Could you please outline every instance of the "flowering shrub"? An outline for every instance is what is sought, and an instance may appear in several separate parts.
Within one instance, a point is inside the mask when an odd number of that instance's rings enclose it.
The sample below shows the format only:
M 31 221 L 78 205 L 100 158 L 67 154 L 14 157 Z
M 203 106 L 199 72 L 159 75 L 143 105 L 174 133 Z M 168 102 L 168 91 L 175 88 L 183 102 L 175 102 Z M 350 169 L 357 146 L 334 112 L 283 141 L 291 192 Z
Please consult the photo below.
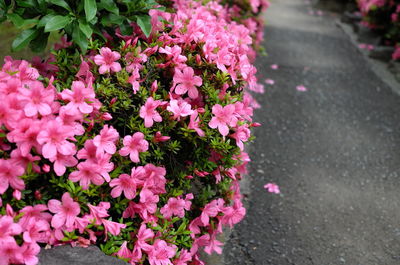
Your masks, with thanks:
M 133 264 L 205 264 L 199 259 L 198 252 L 203 246 L 206 253 L 221 252 L 221 243 L 216 238 L 224 225 L 233 226 L 245 216 L 245 209 L 242 204 L 239 183 L 250 160 L 243 145 L 252 139 L 250 128 L 260 125 L 252 121 L 253 108 L 259 106 L 247 91 L 263 92 L 263 86 L 257 83 L 256 70 L 253 64 L 255 39 L 260 40 L 260 24 L 255 18 L 233 19 L 242 14 L 258 14 L 267 2 L 251 1 L 239 6 L 240 1 L 210 2 L 204 5 L 200 2 L 176 0 L 172 2 L 166 1 L 167 11 L 156 9 L 150 10 L 152 30 L 148 38 L 138 25 L 133 23 L 133 35 L 123 35 L 118 29 L 114 35 L 107 35 L 107 42 L 94 37 L 88 44 L 88 53 L 83 57 L 64 39 L 54 52 L 51 63 L 37 60 L 33 65 L 7 57 L 0 73 L 0 96 L 3 100 L 0 110 L 0 204 L 0 264 L 16 263 L 37 264 L 40 246 L 66 244 L 85 246 L 96 243 L 107 255 L 114 255 Z
M 362 14 L 363 18 L 363 24 L 368 27 L 379 32 L 381 32 L 384 37 L 385 44 L 390 45 L 396 46 L 396 49 L 392 56 L 394 60 L 400 59 L 400 2 L 391 0 L 358 0 L 358 5 Z

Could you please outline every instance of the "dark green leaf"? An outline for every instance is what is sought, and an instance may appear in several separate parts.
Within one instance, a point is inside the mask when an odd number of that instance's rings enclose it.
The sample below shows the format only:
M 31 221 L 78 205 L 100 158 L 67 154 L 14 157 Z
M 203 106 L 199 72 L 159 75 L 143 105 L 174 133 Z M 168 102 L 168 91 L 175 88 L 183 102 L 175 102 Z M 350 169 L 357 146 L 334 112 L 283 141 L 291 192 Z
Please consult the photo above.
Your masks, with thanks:
M 37 8 L 36 1 L 32 0 L 16 0 L 17 5 L 21 7 L 36 8 Z
M 11 13 L 7 15 L 8 19 L 13 23 L 15 27 L 20 28 L 21 28 L 25 26 L 31 24 L 36 23 L 39 21 L 36 19 L 25 19 L 18 15 L 19 14 L 13 13 Z
M 79 27 L 81 31 L 85 34 L 87 38 L 91 38 L 93 32 L 93 28 L 92 30 L 91 26 L 84 22 L 80 21 L 79 22 Z
M 47 2 L 53 4 L 64 8 L 69 11 L 71 11 L 71 9 L 67 2 L 63 0 L 47 0 Z
M 124 35 L 132 35 L 133 31 L 133 29 L 131 25 L 129 25 L 131 24 L 127 22 L 120 25 L 121 34 L 122 33 Z
M 101 21 L 102 25 L 105 26 L 109 26 L 113 24 L 118 25 L 122 24 L 125 20 L 126 18 L 122 16 L 116 15 L 111 13 L 107 16 L 104 16 Z
M 47 15 L 41 18 L 37 26 L 40 27 L 45 27 L 49 20 L 55 16 L 54 14 L 47 14 Z
M 136 17 L 136 21 L 139 26 L 143 32 L 148 38 L 151 33 L 151 20 L 150 16 L 146 15 L 139 15 L 137 16 Z
M 94 0 L 84 0 L 84 8 L 86 16 L 86 20 L 89 22 L 90 21 L 95 17 L 97 12 L 97 8 L 96 1 Z
M 59 16 L 57 15 L 48 20 L 48 21 L 45 26 L 45 32 L 55 31 L 63 28 L 71 22 L 71 17 L 67 16 Z
M 77 23 L 74 27 L 72 35 L 72 39 L 80 48 L 83 54 L 85 54 L 87 50 L 88 44 L 88 40 L 85 35 L 80 29 L 78 24 Z
M 117 15 L 119 15 L 119 10 L 114 0 L 101 0 L 97 7 L 101 8 L 100 7 L 108 11 Z
M 25 30 L 20 33 L 13 42 L 12 45 L 12 51 L 18 51 L 22 49 L 27 45 L 34 39 L 38 36 L 40 31 L 38 29 L 34 28 L 30 28 L 30 29 Z
M 45 33 L 42 31 L 37 37 L 30 42 L 29 46 L 32 51 L 36 53 L 40 53 L 41 52 L 46 48 L 48 40 L 49 34 L 50 33 Z

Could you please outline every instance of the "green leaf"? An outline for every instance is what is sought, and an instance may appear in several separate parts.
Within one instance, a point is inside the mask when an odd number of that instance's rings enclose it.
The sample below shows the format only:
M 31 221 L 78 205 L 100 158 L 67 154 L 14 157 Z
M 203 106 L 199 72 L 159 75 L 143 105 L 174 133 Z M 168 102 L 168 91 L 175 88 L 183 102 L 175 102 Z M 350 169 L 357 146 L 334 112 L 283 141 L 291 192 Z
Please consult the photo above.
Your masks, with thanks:
M 37 8 L 36 3 L 36 1 L 32 0 L 16 0 L 17 5 L 21 7 L 36 8 Z
M 119 9 L 116 4 L 114 0 L 101 0 L 99 4 L 98 5 L 99 8 L 103 8 L 108 11 L 117 15 L 119 15 Z
M 97 10 L 96 0 L 84 0 L 84 8 L 86 16 L 86 20 L 89 22 L 90 21 L 96 16 Z
M 147 37 L 149 37 L 151 33 L 151 20 L 150 16 L 146 15 L 140 15 L 136 16 L 136 21 L 139 26 L 143 32 L 146 36 Z
M 13 23 L 15 27 L 20 28 L 24 27 L 25 26 L 31 24 L 36 23 L 39 21 L 36 19 L 25 19 L 18 15 L 19 14 L 13 13 L 11 13 L 7 15 L 8 19 Z
M 20 33 L 13 42 L 12 45 L 12 51 L 19 51 L 22 49 L 27 45 L 34 39 L 38 36 L 40 31 L 38 29 L 34 28 L 30 28 L 30 29 L 25 30 Z
M 86 23 L 81 21 L 79 21 L 79 26 L 80 30 L 84 33 L 87 38 L 91 38 L 93 31 L 92 27 Z
M 45 27 L 49 20 L 55 16 L 54 14 L 48 14 L 46 15 L 40 19 L 38 25 L 37 23 L 37 27 Z
M 72 11 L 70 7 L 66 1 L 62 0 L 47 0 L 47 2 L 53 4 L 64 8 L 69 11 Z
M 53 16 L 52 18 L 48 20 L 45 26 L 45 32 L 55 31 L 63 28 L 71 22 L 71 17 L 67 16 L 62 16 L 56 15 L 58 16 Z
M 73 30 L 72 36 L 72 40 L 79 46 L 83 54 L 85 54 L 87 50 L 88 46 L 88 41 L 85 34 L 82 32 L 78 24 L 76 24 Z
M 131 35 L 133 33 L 133 29 L 131 25 L 129 24 L 131 23 L 126 22 L 120 25 L 121 34 L 122 33 L 124 35 Z
M 107 16 L 104 16 L 101 21 L 102 25 L 105 26 L 109 26 L 113 24 L 117 25 L 121 25 L 125 20 L 126 18 L 122 16 L 116 15 L 111 13 Z
M 36 53 L 40 53 L 41 52 L 46 48 L 48 40 L 49 34 L 50 33 L 43 33 L 43 30 L 37 37 L 30 42 L 29 46 L 32 51 Z

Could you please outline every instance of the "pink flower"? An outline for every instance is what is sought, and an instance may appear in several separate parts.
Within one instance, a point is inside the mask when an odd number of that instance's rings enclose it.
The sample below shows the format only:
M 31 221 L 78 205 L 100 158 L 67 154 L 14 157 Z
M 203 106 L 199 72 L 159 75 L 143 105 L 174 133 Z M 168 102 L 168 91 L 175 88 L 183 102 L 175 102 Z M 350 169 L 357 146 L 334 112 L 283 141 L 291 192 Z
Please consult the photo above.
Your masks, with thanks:
M 144 188 L 148 188 L 150 190 L 155 194 L 161 194 L 166 192 L 165 187 L 166 181 L 165 177 L 166 173 L 166 171 L 164 167 L 158 167 L 154 165 L 149 163 L 144 166 L 145 173 L 144 184 Z
M 236 143 L 237 145 L 240 149 L 242 151 L 244 150 L 244 146 L 243 142 L 249 141 L 248 140 L 251 134 L 250 129 L 249 131 L 248 126 L 247 124 L 239 126 L 234 133 L 229 136 L 236 140 Z
M 0 250 L 1 248 L 1 243 L 6 242 L 14 241 L 14 235 L 18 235 L 21 234 L 22 230 L 21 226 L 18 224 L 16 224 L 11 216 L 0 216 Z
M 228 225 L 232 228 L 234 224 L 236 224 L 240 222 L 244 217 L 246 213 L 246 209 L 243 206 L 240 200 L 235 200 L 233 206 L 225 207 L 221 209 L 224 214 L 221 219 L 222 224 Z
M 121 55 L 117 52 L 113 51 L 107 47 L 104 47 L 100 49 L 100 55 L 96 55 L 94 58 L 95 64 L 100 65 L 99 72 L 101 74 L 107 73 L 111 71 L 113 72 L 117 72 L 121 71 L 121 65 L 117 62 L 116 61 L 120 59 Z
M 155 143 L 160 142 L 164 142 L 169 140 L 171 138 L 168 136 L 163 136 L 160 131 L 157 131 L 155 135 L 154 136 L 152 141 L 157 142 Z
M 148 244 L 145 242 L 147 241 L 154 238 L 154 232 L 150 229 L 148 229 L 144 223 L 142 223 L 136 235 L 138 239 L 137 242 L 137 246 L 146 251 L 150 251 L 152 247 Z
M 78 167 L 78 171 L 73 171 L 75 172 L 70 173 L 69 178 L 72 182 L 78 182 L 78 180 L 80 185 L 84 190 L 88 189 L 89 185 L 92 183 L 96 185 L 102 185 L 104 182 L 104 178 L 101 173 L 102 173 L 99 168 L 98 164 L 94 163 L 90 161 L 86 161 L 78 164 L 77 169 Z
M 144 152 L 148 150 L 148 143 L 144 138 L 144 134 L 140 132 L 137 132 L 131 136 L 129 135 L 125 136 L 123 140 L 124 147 L 118 153 L 122 156 L 126 156 L 129 154 L 132 162 L 138 163 L 140 162 L 139 155 L 140 152 Z
M 73 167 L 77 165 L 78 163 L 78 161 L 74 156 L 70 155 L 63 155 L 59 153 L 58 152 L 56 156 L 51 158 L 50 161 L 54 163 L 53 167 L 55 172 L 57 176 L 62 176 L 66 171 L 66 167 Z
M 14 131 L 8 133 L 7 138 L 10 141 L 16 143 L 23 156 L 27 156 L 33 147 L 37 150 L 41 150 L 41 145 L 38 143 L 37 138 L 39 134 L 42 130 L 42 122 L 40 121 L 28 119 L 22 119 L 18 124 Z
M 129 261 L 130 257 L 131 259 L 132 253 L 127 246 L 127 241 L 124 241 L 119 250 L 117 253 L 117 256 L 124 259 L 128 259 Z
M 66 140 L 73 137 L 73 129 L 68 126 L 64 126 L 55 120 L 51 120 L 46 123 L 43 127 L 42 131 L 37 135 L 37 140 L 39 144 L 43 145 L 42 150 L 43 156 L 46 158 L 52 158 L 56 156 L 58 152 L 64 155 L 71 155 L 75 154 L 76 150 L 75 145 Z
M 145 105 L 141 107 L 140 112 L 140 117 L 144 119 L 145 121 L 145 127 L 148 128 L 152 126 L 153 125 L 153 121 L 157 122 L 161 122 L 162 121 L 162 117 L 160 115 L 156 110 L 156 108 L 162 104 L 162 102 L 158 100 L 154 100 L 151 96 L 146 101 Z
M 118 178 L 112 179 L 109 185 L 113 188 L 111 192 L 111 196 L 114 198 L 119 197 L 123 191 L 126 198 L 131 200 L 132 199 L 136 196 L 136 183 L 135 179 L 131 176 L 127 174 L 121 174 Z
M 204 131 L 199 127 L 200 123 L 200 120 L 198 115 L 198 111 L 196 110 L 194 110 L 190 117 L 190 121 L 188 127 L 190 129 L 195 130 L 200 137 L 204 137 L 205 135 Z
M 1 257 L 0 261 L 0 265 L 16 264 L 20 264 L 24 262 L 18 258 L 21 252 L 21 247 L 16 243 L 14 239 L 10 241 L 4 241 L 0 243 L 0 257 Z
M 90 220 L 94 220 L 96 225 L 100 225 L 102 223 L 102 219 L 109 216 L 108 212 L 107 212 L 110 207 L 111 206 L 109 202 L 100 202 L 98 206 L 94 206 L 88 203 L 87 205 L 89 208 L 90 214 L 89 218 Z
M 207 254 L 211 255 L 213 251 L 217 253 L 217 254 L 221 254 L 222 252 L 222 248 L 219 246 L 221 246 L 224 244 L 217 240 L 216 241 L 216 237 L 215 233 L 212 233 L 211 236 L 207 234 L 206 236 L 210 237 L 209 238 L 209 240 L 204 249 L 204 250 Z
M 148 256 L 150 265 L 172 265 L 172 262 L 169 260 L 174 257 L 176 252 L 177 247 L 174 245 L 168 245 L 164 240 L 156 239 L 152 247 L 151 251 L 148 252 Z
M 38 114 L 38 113 L 43 116 L 51 114 L 51 105 L 54 100 L 54 91 L 50 90 L 44 88 L 42 83 L 37 81 L 38 82 L 31 82 L 27 88 L 20 88 L 20 94 L 18 98 L 27 104 L 24 107 L 24 112 L 27 117 L 32 117 Z
M 276 64 L 272 64 L 271 67 L 271 69 L 276 70 L 280 67 Z
M 23 238 L 25 242 L 30 243 L 40 242 L 45 243 L 47 242 L 47 233 L 50 229 L 50 226 L 48 222 L 44 220 L 37 220 L 31 219 L 29 224 L 23 234 Z
M 122 229 L 126 228 L 126 225 L 104 219 L 102 219 L 102 223 L 104 226 L 104 233 L 107 234 L 107 232 L 108 232 L 113 235 L 116 236 L 120 234 L 121 230 Z
M 209 218 L 217 216 L 220 211 L 220 210 L 224 203 L 222 199 L 216 199 L 218 200 L 214 200 L 207 204 L 206 205 L 203 210 L 200 217 L 201 221 L 205 227 L 206 226 L 209 225 Z
M 264 185 L 264 188 L 268 190 L 268 192 L 272 193 L 279 194 L 280 192 L 279 186 L 273 183 L 268 183 Z
M 90 114 L 93 110 L 93 106 L 87 102 L 93 102 L 95 95 L 94 90 L 90 84 L 87 88 L 82 81 L 73 81 L 72 83 L 71 90 L 65 88 L 60 94 L 62 99 L 69 102 L 66 106 L 67 108 L 78 109 L 81 113 L 86 114 Z
M 38 205 L 30 206 L 26 206 L 19 212 L 24 214 L 23 215 L 19 221 L 19 223 L 22 227 L 26 229 L 28 225 L 31 220 L 38 220 L 43 219 L 47 221 L 49 221 L 52 219 L 52 215 L 50 213 L 46 212 L 48 209 L 46 205 L 42 204 L 36 204 Z
M 0 194 L 4 194 L 4 193 L 9 187 L 10 185 L 13 189 L 20 190 L 24 190 L 25 186 L 24 181 L 19 177 L 23 175 L 25 171 L 23 167 L 19 166 L 12 162 L 12 160 L 8 160 L 0 159 Z
M 218 104 L 217 104 L 212 107 L 212 112 L 214 115 L 208 125 L 212 128 L 214 129 L 218 127 L 219 132 L 224 136 L 228 135 L 229 131 L 229 129 L 228 125 L 232 127 L 236 125 L 237 121 L 237 119 L 234 115 L 235 110 L 235 106 L 232 104 L 228 105 L 224 107 Z
M 194 99 L 198 97 L 198 91 L 196 87 L 197 86 L 198 87 L 202 85 L 202 78 L 194 75 L 194 70 L 190 67 L 186 66 L 181 70 L 177 68 L 175 68 L 175 73 L 173 79 L 175 89 L 175 93 L 179 95 L 184 95 L 187 91 L 190 98 Z
M 19 252 L 17 255 L 18 259 L 24 264 L 29 265 L 34 265 L 38 264 L 39 261 L 37 255 L 38 255 L 40 251 L 40 247 L 38 244 L 32 243 L 34 244 L 28 243 L 24 243 L 20 249 L 19 248 Z
M 103 129 L 100 131 L 100 135 L 97 135 L 93 140 L 94 145 L 97 147 L 97 152 L 95 153 L 99 154 L 103 152 L 103 151 L 107 153 L 113 155 L 116 151 L 116 147 L 115 142 L 119 139 L 119 135 L 118 131 L 113 128 L 112 126 L 108 127 L 108 125 L 104 125 Z
M 80 208 L 79 203 L 75 202 L 67 192 L 63 194 L 61 201 L 54 199 L 49 200 L 48 205 L 49 211 L 55 214 L 51 221 L 51 225 L 55 228 L 61 228 L 64 224 L 67 228 L 71 228 L 73 225 L 77 216 L 78 216 L 80 212 Z
M 305 86 L 301 85 L 300 85 L 296 87 L 296 90 L 302 92 L 304 92 L 308 90 Z
M 179 121 L 180 119 L 180 117 L 185 117 L 191 115 L 193 112 L 192 108 L 191 110 L 191 105 L 186 102 L 182 100 L 171 100 L 169 104 L 169 106 L 167 106 L 167 110 L 173 113 L 174 114 L 173 118 Z
M 163 206 L 160 210 L 161 214 L 167 219 L 171 218 L 173 215 L 183 218 L 185 214 L 185 200 L 184 200 L 180 198 L 169 198 L 169 199 L 166 205 Z
M 173 63 L 178 64 L 186 63 L 187 59 L 185 56 L 181 55 L 182 50 L 180 46 L 176 45 L 175 44 L 172 48 L 168 46 L 165 46 L 165 48 L 160 47 L 159 49 L 159 53 L 163 53 L 167 55 L 167 59 L 171 59 L 172 58 Z

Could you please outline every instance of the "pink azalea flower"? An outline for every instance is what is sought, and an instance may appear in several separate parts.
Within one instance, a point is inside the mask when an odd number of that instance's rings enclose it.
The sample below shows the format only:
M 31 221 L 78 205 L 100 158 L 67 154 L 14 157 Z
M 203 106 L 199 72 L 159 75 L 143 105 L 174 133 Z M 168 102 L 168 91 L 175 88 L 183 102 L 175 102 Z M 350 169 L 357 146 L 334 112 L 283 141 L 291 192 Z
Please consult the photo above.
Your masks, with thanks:
M 94 206 L 88 203 L 87 205 L 89 208 L 90 214 L 89 218 L 90 220 L 94 220 L 96 225 L 100 225 L 102 223 L 102 219 L 109 216 L 108 211 L 108 210 L 110 207 L 111 206 L 109 202 L 100 202 L 98 206 Z
M 152 246 L 145 242 L 148 241 L 154 238 L 154 232 L 146 227 L 146 224 L 142 223 L 137 233 L 137 246 L 146 251 L 150 251 L 152 247 Z
M 177 45 L 174 45 L 172 48 L 168 46 L 165 46 L 165 48 L 160 47 L 159 49 L 159 53 L 162 53 L 167 55 L 167 59 L 171 59 L 172 58 L 173 63 L 177 64 L 181 64 L 186 62 L 187 60 L 186 56 L 181 55 L 182 51 L 181 47 Z
M 31 219 L 29 224 L 23 234 L 23 238 L 25 242 L 30 243 L 34 243 L 38 242 L 45 243 L 47 242 L 47 233 L 50 229 L 50 226 L 48 222 L 42 219 L 43 220 L 37 220 Z
M 141 107 L 140 112 L 140 117 L 144 119 L 145 121 L 145 127 L 148 128 L 152 126 L 153 125 L 153 121 L 156 122 L 160 122 L 162 121 L 162 117 L 160 115 L 156 110 L 156 108 L 162 104 L 162 102 L 158 100 L 154 100 L 151 96 L 146 101 L 145 105 Z
M 209 234 L 205 235 L 209 237 L 209 240 L 207 244 L 204 249 L 204 250 L 207 254 L 211 255 L 213 251 L 217 253 L 218 254 L 222 254 L 222 250 L 221 246 L 224 244 L 217 240 L 216 241 L 216 236 L 214 232 L 211 236 Z
M 113 188 L 111 192 L 111 196 L 114 198 L 119 197 L 123 191 L 126 198 L 131 200 L 132 199 L 136 196 L 136 182 L 134 178 L 127 174 L 121 174 L 118 178 L 112 179 L 109 185 Z
M 58 152 L 56 156 L 51 158 L 50 161 L 54 163 L 53 167 L 55 172 L 57 176 L 62 176 L 66 171 L 66 167 L 73 167 L 77 165 L 78 163 L 78 161 L 74 156 L 70 155 L 63 155 L 59 153 Z
M 92 183 L 96 185 L 102 185 L 104 182 L 104 177 L 103 177 L 99 168 L 98 164 L 94 163 L 91 161 L 86 161 L 78 164 L 77 169 L 78 167 L 78 171 L 73 171 L 75 172 L 70 173 L 69 178 L 72 182 L 78 182 L 78 180 L 80 185 L 84 190 L 88 189 L 89 185 Z
M 153 214 L 156 212 L 157 208 L 157 204 L 159 200 L 159 196 L 154 194 L 149 190 L 147 189 L 143 189 L 140 193 L 140 203 L 143 205 L 145 210 L 150 213 Z
M 103 152 L 103 151 L 107 153 L 113 155 L 116 151 L 116 147 L 115 142 L 119 139 L 119 135 L 118 131 L 113 128 L 112 126 L 104 125 L 103 129 L 100 131 L 100 135 L 97 135 L 93 140 L 94 145 L 97 147 L 97 154 L 99 154 Z
M 42 159 L 38 156 L 34 156 L 29 153 L 25 156 L 22 155 L 20 149 L 14 149 L 11 153 L 12 162 L 16 164 L 15 165 L 23 167 L 25 170 L 30 163 L 32 167 L 32 169 L 36 172 L 40 172 L 40 168 L 36 163 L 35 165 L 35 161 L 39 161 Z
M 22 230 L 21 226 L 18 224 L 16 224 L 11 216 L 0 216 L 0 243 L 14 241 L 14 235 L 18 235 L 21 234 Z
M 244 150 L 244 146 L 243 142 L 247 142 L 250 137 L 251 133 L 249 129 L 247 124 L 237 127 L 237 128 L 235 132 L 229 136 L 236 140 L 236 143 L 237 145 L 240 149 L 242 151 Z
M 172 198 L 174 197 L 170 198 L 169 199 L 166 205 L 163 206 L 160 210 L 160 211 L 164 218 L 168 219 L 172 217 L 173 215 L 183 218 L 185 214 L 185 200 L 180 198 Z
M 190 129 L 195 130 L 200 137 L 204 137 L 205 135 L 204 131 L 199 127 L 200 123 L 200 120 L 198 115 L 198 111 L 196 110 L 194 110 L 190 117 L 190 121 L 188 127 Z
M 192 255 L 188 250 L 184 249 L 182 249 L 178 258 L 173 261 L 173 264 L 176 265 L 187 265 L 192 259 Z
M 175 93 L 179 95 L 182 95 L 188 92 L 189 97 L 193 99 L 197 98 L 199 94 L 197 89 L 196 86 L 198 87 L 202 85 L 202 78 L 194 75 L 194 70 L 190 67 L 186 66 L 181 71 L 179 68 L 175 68 L 175 73 L 173 79 L 175 89 Z
M 19 259 L 19 258 L 21 251 L 21 247 L 16 243 L 14 239 L 13 240 L 5 241 L 1 242 L 0 253 L 0 257 L 1 257 L 0 261 L 0 265 L 16 264 L 20 264 L 24 262 L 23 261 Z
M 24 112 L 27 117 L 32 117 L 38 114 L 45 116 L 51 114 L 52 110 L 51 109 L 51 105 L 54 100 L 54 93 L 52 90 L 48 90 L 44 88 L 41 82 L 36 81 L 29 84 L 28 88 L 20 88 L 20 94 L 18 98 L 27 104 L 24 107 Z
M 234 224 L 236 224 L 240 222 L 244 217 L 246 213 L 246 209 L 243 206 L 240 200 L 235 200 L 233 206 L 224 207 L 223 206 L 222 211 L 224 214 L 221 219 L 222 224 L 228 225 L 232 228 Z
M 21 247 L 18 254 L 17 253 L 17 258 L 23 263 L 27 265 L 34 265 L 38 264 L 39 261 L 37 256 L 41 250 L 39 245 L 34 243 L 24 243 Z
M 182 100 L 178 101 L 179 100 L 172 100 L 169 102 L 169 106 L 167 106 L 167 110 L 173 113 L 174 114 L 173 119 L 180 120 L 180 117 L 185 117 L 191 115 L 193 112 L 192 108 L 191 110 L 191 105 L 186 102 Z
M 305 86 L 301 85 L 300 85 L 296 87 L 296 90 L 302 92 L 306 92 L 308 90 Z
M 25 172 L 24 168 L 13 163 L 12 160 L 8 160 L 0 159 L 0 194 L 4 194 L 4 193 L 9 187 L 10 185 L 13 189 L 20 190 L 24 190 L 25 186 L 24 181 L 20 178 L 24 173 Z
M 65 88 L 60 94 L 62 99 L 69 102 L 66 106 L 70 109 L 78 109 L 81 113 L 86 114 L 90 114 L 93 110 L 93 106 L 88 103 L 93 101 L 95 97 L 94 91 L 91 85 L 87 86 L 81 81 L 73 81 L 72 83 L 71 90 Z
M 148 252 L 148 256 L 150 265 L 172 265 L 170 259 L 174 257 L 176 252 L 177 247 L 174 245 L 168 245 L 164 240 L 156 239 L 152 247 L 151 251 Z
M 166 192 L 165 187 L 166 182 L 165 175 L 166 175 L 166 171 L 164 167 L 158 167 L 154 165 L 149 163 L 144 166 L 145 174 L 145 178 L 144 187 L 149 189 L 150 190 L 155 194 L 161 194 Z
M 73 129 L 67 126 L 64 126 L 55 120 L 51 120 L 46 123 L 41 132 L 37 135 L 37 140 L 39 144 L 43 145 L 42 150 L 43 156 L 46 158 L 52 158 L 56 156 L 58 152 L 64 155 L 72 155 L 76 153 L 76 149 L 75 145 L 66 140 L 73 137 Z
M 107 234 L 107 232 L 108 232 L 113 235 L 116 236 L 120 234 L 121 230 L 122 229 L 126 228 L 126 225 L 124 224 L 119 223 L 111 221 L 104 219 L 102 219 L 102 223 L 104 226 L 104 233 Z
M 120 59 L 121 55 L 117 52 L 113 51 L 107 47 L 104 47 L 100 49 L 100 55 L 96 55 L 94 58 L 95 64 L 100 65 L 99 72 L 100 74 L 109 73 L 110 71 L 114 72 L 118 72 L 121 71 L 121 65 L 117 62 L 116 61 Z
M 222 199 L 216 199 L 218 200 L 214 200 L 207 204 L 205 206 L 202 212 L 200 217 L 201 221 L 205 227 L 206 226 L 209 225 L 209 218 L 217 216 L 220 211 L 220 210 L 224 203 Z
M 264 188 L 268 190 L 268 192 L 272 193 L 279 194 L 280 192 L 279 186 L 273 183 L 268 183 L 264 185 Z
M 125 136 L 123 140 L 124 147 L 119 151 L 120 156 L 125 156 L 130 155 L 130 158 L 132 162 L 138 163 L 140 162 L 139 155 L 140 152 L 144 152 L 148 150 L 148 143 L 144 138 L 144 134 L 140 132 L 137 132 L 131 136 L 129 135 Z
M 10 142 L 15 142 L 21 151 L 21 155 L 26 156 L 28 155 L 32 148 L 34 148 L 37 150 L 41 150 L 41 145 L 37 142 L 37 137 L 42 130 L 42 121 L 36 121 L 29 119 L 22 119 L 18 124 L 14 131 L 8 133 L 7 138 Z
M 54 199 L 49 200 L 48 207 L 49 211 L 55 214 L 51 221 L 51 225 L 55 228 L 61 228 L 64 224 L 67 228 L 71 228 L 74 224 L 76 218 L 80 212 L 80 208 L 79 203 L 75 202 L 67 192 L 63 194 L 61 201 Z
M 228 135 L 229 131 L 229 129 L 228 125 L 232 127 L 236 125 L 237 121 L 237 118 L 233 115 L 235 111 L 235 106 L 232 104 L 228 105 L 224 107 L 218 104 L 217 104 L 212 107 L 212 112 L 214 115 L 208 125 L 212 128 L 214 129 L 218 127 L 219 132 L 224 136 Z
M 20 210 L 20 213 L 23 213 L 23 215 L 19 221 L 19 224 L 25 229 L 27 228 L 30 221 L 33 220 L 35 221 L 43 219 L 47 221 L 49 221 L 52 219 L 52 215 L 50 213 L 46 212 L 48 209 L 46 205 L 42 204 L 36 204 L 38 205 L 31 206 L 27 206 Z

